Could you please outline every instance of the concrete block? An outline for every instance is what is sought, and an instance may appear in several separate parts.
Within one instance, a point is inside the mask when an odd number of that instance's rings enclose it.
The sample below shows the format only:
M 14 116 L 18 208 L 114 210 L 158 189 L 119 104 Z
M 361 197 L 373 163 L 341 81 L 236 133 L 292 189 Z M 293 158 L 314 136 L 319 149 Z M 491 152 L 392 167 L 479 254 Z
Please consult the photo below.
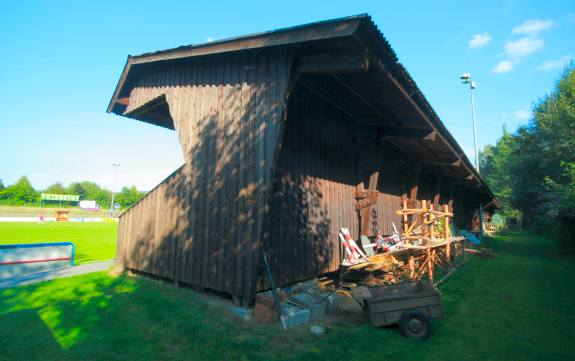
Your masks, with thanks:
M 341 296 L 335 293 L 330 294 L 326 299 L 327 304 L 326 311 L 328 313 L 333 313 L 338 311 L 342 300 Z
M 233 314 L 237 316 L 242 320 L 246 321 L 250 321 L 253 320 L 253 308 L 248 308 L 233 306 L 228 306 L 227 309 L 229 311 Z
M 315 296 L 302 292 L 291 297 L 297 304 L 304 308 L 308 309 L 310 312 L 310 322 L 316 322 L 322 320 L 325 316 L 326 309 L 327 303 L 325 299 L 322 299 L 322 295 Z
M 286 324 L 288 328 L 294 328 L 302 326 L 306 324 L 310 321 L 311 312 L 307 309 L 305 309 L 289 305 L 285 305 L 284 309 L 286 317 Z

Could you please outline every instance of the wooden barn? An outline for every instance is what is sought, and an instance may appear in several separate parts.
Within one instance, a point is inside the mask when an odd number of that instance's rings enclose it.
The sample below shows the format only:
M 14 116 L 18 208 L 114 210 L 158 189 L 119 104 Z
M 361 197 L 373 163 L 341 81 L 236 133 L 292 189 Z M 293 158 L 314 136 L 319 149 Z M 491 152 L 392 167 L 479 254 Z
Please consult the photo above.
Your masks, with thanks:
M 402 197 L 411 201 L 428 200 L 436 204 L 447 204 L 455 211 L 455 221 L 460 228 L 469 228 L 480 206 L 497 204 L 492 193 L 438 117 L 377 27 L 366 14 L 128 57 L 107 112 L 176 130 L 186 162 L 121 216 L 117 260 L 123 267 L 174 281 L 229 293 L 247 302 L 266 286 L 261 254 L 262 247 L 268 253 L 276 283 L 286 285 L 338 269 L 342 254 L 337 234 L 339 227 L 348 227 L 355 236 L 379 230 L 388 235 L 400 220 L 395 213 L 401 206 Z

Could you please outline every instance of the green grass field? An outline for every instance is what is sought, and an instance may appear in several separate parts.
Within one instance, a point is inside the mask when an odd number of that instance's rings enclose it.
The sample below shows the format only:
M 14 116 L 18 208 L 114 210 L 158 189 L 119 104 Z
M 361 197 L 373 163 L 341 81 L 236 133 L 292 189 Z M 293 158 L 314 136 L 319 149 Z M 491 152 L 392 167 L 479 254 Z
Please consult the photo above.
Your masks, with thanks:
M 88 222 L 84 223 L 80 222 L 48 222 L 41 224 L 34 222 L 0 222 L 0 244 L 10 244 L 58 242 L 74 242 L 76 249 L 76 255 L 75 253 L 76 264 L 80 264 L 92 261 L 108 260 L 115 257 L 118 225 L 116 221 L 107 221 L 103 222 Z
M 422 341 L 403 338 L 395 327 L 375 329 L 364 323 L 330 323 L 325 337 L 316 338 L 305 328 L 285 333 L 277 326 L 260 326 L 233 320 L 192 291 L 148 279 L 99 273 L 0 291 L 0 359 L 15 360 L 276 360 L 284 359 L 311 360 L 564 360 L 573 358 L 572 347 L 575 343 L 573 303 L 575 296 L 575 262 L 558 251 L 551 240 L 525 233 L 516 233 L 496 237 L 487 242 L 499 254 L 493 259 L 474 258 L 441 288 L 444 298 L 445 319 L 434 321 L 434 332 L 430 339 Z
M 55 217 L 55 211 L 59 209 L 64 209 L 69 211 L 69 217 L 109 217 L 109 212 L 105 209 L 98 211 L 87 211 L 77 207 L 57 207 L 46 206 L 42 207 L 34 206 L 27 206 L 23 205 L 19 206 L 0 205 L 0 216 L 36 217 L 42 214 L 46 217 Z

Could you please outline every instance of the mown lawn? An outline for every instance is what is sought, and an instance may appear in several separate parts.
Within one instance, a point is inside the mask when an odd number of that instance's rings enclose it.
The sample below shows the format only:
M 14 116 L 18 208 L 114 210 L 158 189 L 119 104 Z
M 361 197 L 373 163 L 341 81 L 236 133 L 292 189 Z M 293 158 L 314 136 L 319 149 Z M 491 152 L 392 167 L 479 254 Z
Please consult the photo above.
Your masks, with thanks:
M 103 222 L 88 222 L 84 223 L 80 222 L 48 222 L 41 224 L 34 222 L 0 222 L 0 244 L 44 243 L 49 242 L 74 242 L 76 249 L 75 257 L 76 259 L 76 264 L 80 264 L 92 261 L 108 260 L 115 257 L 118 225 L 116 221 L 107 221 Z
M 46 217 L 55 217 L 55 210 L 64 209 L 70 212 L 69 217 L 85 217 L 89 218 L 98 217 L 109 217 L 109 214 L 107 210 L 91 211 L 84 210 L 78 207 L 58 207 L 60 206 L 53 207 L 47 206 L 42 207 L 21 205 L 22 206 L 0 205 L 0 216 L 15 217 L 13 216 L 24 217 L 38 217 L 43 214 Z
M 434 322 L 434 333 L 431 338 L 423 342 L 402 337 L 396 328 L 373 329 L 366 324 L 330 324 L 324 338 L 313 337 L 306 328 L 285 333 L 277 326 L 260 326 L 233 320 L 192 291 L 145 279 L 99 273 L 0 291 L 0 359 L 23 360 L 276 360 L 284 359 L 305 360 L 541 360 L 572 359 L 575 317 L 572 308 L 575 297 L 575 263 L 573 259 L 564 257 L 555 249 L 551 240 L 525 233 L 513 233 L 491 239 L 487 243 L 499 253 L 495 259 L 474 258 L 443 287 L 445 318 Z

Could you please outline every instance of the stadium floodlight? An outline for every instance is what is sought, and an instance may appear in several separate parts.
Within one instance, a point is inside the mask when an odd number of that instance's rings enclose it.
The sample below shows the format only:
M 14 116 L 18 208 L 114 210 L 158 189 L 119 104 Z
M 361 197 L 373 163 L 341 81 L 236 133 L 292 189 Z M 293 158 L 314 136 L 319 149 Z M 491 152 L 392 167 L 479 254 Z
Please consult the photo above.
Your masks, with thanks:
M 475 106 L 474 103 L 474 91 L 477 87 L 475 82 L 472 79 L 470 73 L 465 73 L 460 76 L 460 80 L 461 80 L 463 84 L 469 84 L 469 87 L 471 95 L 471 105 L 472 111 L 473 131 L 474 140 L 475 160 L 475 168 L 479 174 L 479 160 L 477 143 L 476 126 Z

